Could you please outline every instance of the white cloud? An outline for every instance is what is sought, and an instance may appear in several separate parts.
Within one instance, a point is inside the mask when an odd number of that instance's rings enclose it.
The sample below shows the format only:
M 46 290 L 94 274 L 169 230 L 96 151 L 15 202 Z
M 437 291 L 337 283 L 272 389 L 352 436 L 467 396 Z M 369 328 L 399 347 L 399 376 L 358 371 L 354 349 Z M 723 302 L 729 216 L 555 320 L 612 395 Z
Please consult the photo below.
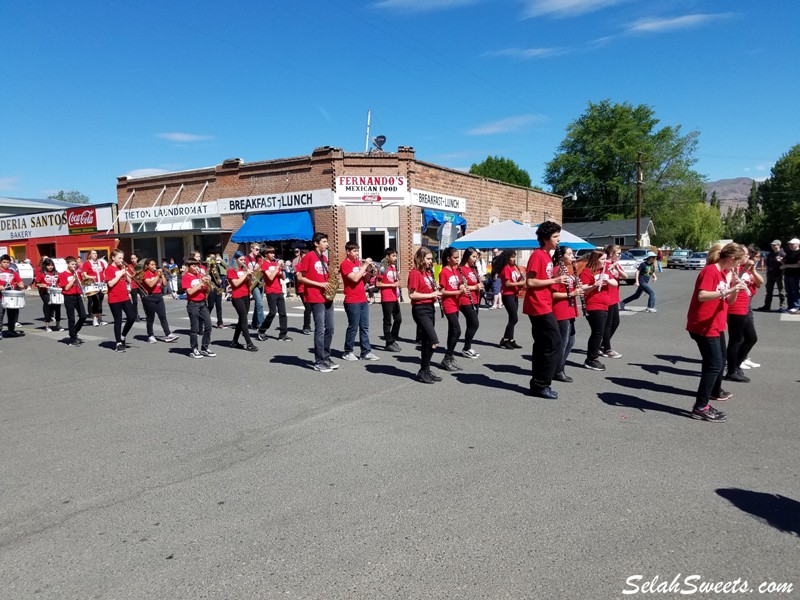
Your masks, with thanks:
M 20 181 L 18 177 L 0 177 L 0 190 L 5 191 L 12 191 L 18 189 L 16 184 Z
M 670 18 L 663 18 L 643 19 L 635 22 L 628 26 L 627 31 L 631 33 L 655 33 L 697 27 L 713 21 L 715 21 L 731 17 L 730 13 L 719 13 L 717 14 L 696 14 Z
M 381 0 L 373 5 L 379 9 L 386 9 L 404 12 L 428 12 L 453 8 L 475 4 L 482 0 Z
M 762 183 L 769 177 L 765 176 L 763 177 L 754 177 L 753 180 L 757 182 Z
M 514 116 L 478 126 L 467 131 L 466 134 L 472 136 L 490 135 L 515 131 L 522 129 L 531 124 L 544 121 L 545 117 L 541 115 L 530 114 Z
M 177 132 L 172 132 L 170 133 L 161 133 L 157 135 L 158 138 L 176 142 L 196 142 L 214 139 L 213 136 L 205 135 L 200 135 Z
M 124 175 L 130 178 L 138 178 L 158 175 L 167 173 L 171 172 L 165 169 L 155 168 L 145 168 L 141 169 L 132 170 Z
M 496 57 L 508 57 L 520 60 L 529 60 L 549 57 L 554 56 L 559 56 L 571 52 L 571 49 L 555 47 L 556 48 L 512 48 L 486 53 L 485 56 Z
M 525 7 L 523 13 L 525 18 L 529 18 L 542 16 L 563 17 L 572 17 L 600 10 L 614 5 L 619 4 L 626 0 L 522 0 Z

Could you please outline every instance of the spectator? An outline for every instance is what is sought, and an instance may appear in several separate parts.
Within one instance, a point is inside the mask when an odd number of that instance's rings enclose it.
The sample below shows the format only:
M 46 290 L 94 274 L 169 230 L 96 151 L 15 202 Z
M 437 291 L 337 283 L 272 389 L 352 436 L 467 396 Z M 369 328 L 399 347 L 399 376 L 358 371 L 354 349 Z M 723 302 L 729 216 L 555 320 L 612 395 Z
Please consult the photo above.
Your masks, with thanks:
M 800 309 L 800 239 L 796 238 L 792 238 L 789 242 L 789 250 L 786 254 L 781 268 L 784 274 L 784 284 L 786 293 L 788 312 L 795 315 Z
M 781 247 L 781 240 L 776 239 L 771 242 L 771 249 L 766 258 L 766 277 L 765 300 L 763 305 L 755 310 L 763 312 L 770 312 L 775 287 L 777 286 L 778 290 L 779 304 L 779 309 L 785 309 L 785 299 L 782 265 L 786 254 Z

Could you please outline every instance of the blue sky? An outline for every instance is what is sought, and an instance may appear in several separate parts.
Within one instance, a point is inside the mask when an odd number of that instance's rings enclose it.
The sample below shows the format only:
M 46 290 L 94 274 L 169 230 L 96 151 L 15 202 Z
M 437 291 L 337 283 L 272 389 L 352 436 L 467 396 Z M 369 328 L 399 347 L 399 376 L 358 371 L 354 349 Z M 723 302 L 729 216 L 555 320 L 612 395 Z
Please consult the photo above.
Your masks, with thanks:
M 565 134 L 565 127 L 583 113 L 591 100 L 650 104 L 662 124 L 700 130 L 696 169 L 711 180 L 744 176 L 764 179 L 777 159 L 800 141 L 798 57 L 800 4 L 792 1 L 478 0 L 286 0 L 201 3 L 196 1 L 78 0 L 71 2 L 0 2 L 0 195 L 42 198 L 60 189 L 82 191 L 96 203 L 116 200 L 116 177 L 213 166 L 232 156 L 254 161 L 309 154 L 317 146 L 331 145 L 355 152 L 364 150 L 367 110 L 372 109 L 372 135 L 386 135 L 386 149 L 413 145 L 419 159 L 462 170 L 492 154 L 511 158 L 528 171 L 536 185 Z

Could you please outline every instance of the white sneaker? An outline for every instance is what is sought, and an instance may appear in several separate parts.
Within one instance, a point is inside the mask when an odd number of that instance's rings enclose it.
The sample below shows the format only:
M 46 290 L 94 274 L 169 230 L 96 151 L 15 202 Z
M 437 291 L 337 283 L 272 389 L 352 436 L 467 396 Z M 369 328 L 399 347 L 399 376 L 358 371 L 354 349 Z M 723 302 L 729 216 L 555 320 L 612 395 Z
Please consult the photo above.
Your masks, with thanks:
M 377 361 L 381 359 L 376 355 L 371 352 L 361 357 L 361 359 L 369 361 Z
M 175 334 L 171 334 L 162 339 L 164 342 L 169 343 L 173 342 L 179 339 L 179 336 Z
M 99 325 L 99 324 L 97 320 L 98 319 L 94 319 L 92 325 L 94 327 L 98 327 Z
M 194 348 L 189 356 L 194 359 L 201 359 L 204 357 L 203 356 L 197 348 Z
M 45 327 L 45 332 L 48 333 L 52 333 L 53 330 L 48 326 Z
M 348 361 L 358 361 L 359 359 L 355 354 L 351 352 L 347 352 L 342 355 L 342 359 Z
M 751 367 L 743 362 L 743 363 L 740 364 L 740 368 L 744 370 L 750 370 L 751 368 Z
M 148 343 L 152 344 L 156 344 L 157 343 L 157 339 L 153 336 L 149 336 L 148 341 Z
M 645 312 L 652 313 L 656 313 L 657 311 L 657 309 L 655 308 L 647 308 L 646 307 Z
M 761 366 L 761 365 L 762 364 L 753 362 L 751 359 L 748 358 L 743 361 L 742 366 L 746 365 L 751 368 L 757 368 Z

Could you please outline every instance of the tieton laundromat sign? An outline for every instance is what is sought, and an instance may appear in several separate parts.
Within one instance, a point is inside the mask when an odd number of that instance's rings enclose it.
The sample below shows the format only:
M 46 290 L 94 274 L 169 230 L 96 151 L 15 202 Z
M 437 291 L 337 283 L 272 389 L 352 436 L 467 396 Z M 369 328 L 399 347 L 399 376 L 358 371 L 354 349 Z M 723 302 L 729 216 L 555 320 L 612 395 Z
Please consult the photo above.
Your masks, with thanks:
M 113 223 L 112 206 L 81 206 L 63 210 L 0 218 L 0 240 L 20 240 L 25 239 L 72 235 L 110 229 Z
M 173 221 L 176 219 L 196 217 L 218 216 L 217 201 L 194 204 L 180 204 L 169 206 L 160 206 L 131 209 L 124 210 L 120 212 L 120 221 L 126 222 L 131 221 L 151 221 L 164 219 L 166 221 Z
M 222 198 L 217 200 L 217 207 L 219 214 L 231 214 L 236 213 L 247 214 L 299 210 L 305 210 L 333 206 L 333 195 L 330 189 L 319 189 L 308 191 L 288 192 L 280 194 L 266 194 L 242 197 Z

